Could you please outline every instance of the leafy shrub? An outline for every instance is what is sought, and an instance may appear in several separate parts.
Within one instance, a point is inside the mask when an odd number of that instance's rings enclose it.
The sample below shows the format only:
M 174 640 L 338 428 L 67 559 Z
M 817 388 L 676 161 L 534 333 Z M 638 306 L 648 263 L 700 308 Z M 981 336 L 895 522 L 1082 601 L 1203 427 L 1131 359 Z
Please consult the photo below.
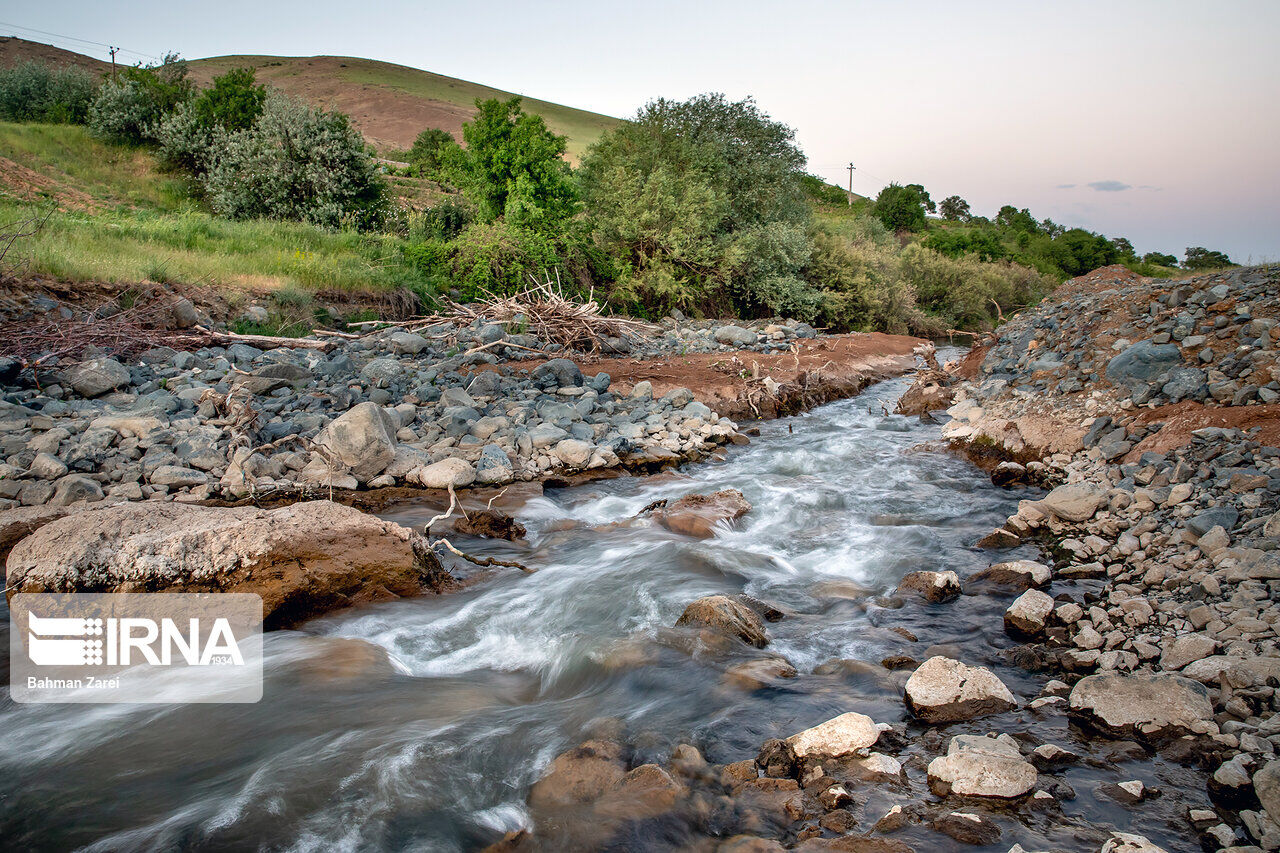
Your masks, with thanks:
M 918 185 L 902 186 L 892 182 L 880 191 L 875 201 L 874 210 L 875 216 L 888 228 L 894 230 L 916 231 L 923 230 L 927 224 L 925 199 L 917 189 Z
M 1005 251 L 998 237 L 990 231 L 984 230 L 965 231 L 961 230 L 934 231 L 922 241 L 922 245 L 953 258 L 968 254 L 977 255 L 981 261 L 990 261 L 999 260 L 1005 256 Z
M 410 164 L 411 171 L 419 177 L 438 179 L 444 175 L 447 164 L 457 157 L 457 143 L 448 132 L 438 128 L 430 128 L 420 133 L 405 156 Z
M 807 197 L 816 203 L 824 205 L 847 205 L 849 197 L 844 189 L 830 184 L 815 176 L 807 174 L 800 177 L 801 184 Z
M 55 67 L 35 62 L 29 62 L 13 68 L 0 70 L 0 120 L 15 122 L 38 122 L 68 124 L 84 124 L 88 119 L 89 109 L 101 84 L 99 79 L 87 71 L 74 67 Z
M 942 201 L 940 207 L 940 215 L 945 219 L 951 221 L 968 221 L 971 215 L 969 203 L 965 200 L 957 195 L 952 195 Z
M 215 132 L 203 123 L 197 111 L 189 104 L 181 104 L 153 127 L 151 133 L 158 146 L 158 152 L 161 159 L 170 166 L 187 170 L 198 176 L 206 173 L 214 152 Z
M 916 308 L 914 292 L 902 281 L 897 264 L 897 245 L 876 219 L 856 220 L 840 234 L 820 227 L 813 235 L 813 250 L 804 271 L 805 278 L 814 288 L 821 288 L 818 318 L 821 324 L 835 329 L 882 330 L 896 333 L 925 331 L 924 318 Z
M 251 68 L 238 68 L 229 71 L 213 79 L 211 87 L 201 92 L 193 101 L 192 108 L 199 123 L 207 129 L 219 128 L 229 131 L 238 131 L 250 128 L 262 113 L 266 103 L 266 87 L 256 83 L 255 71 Z
M 1143 255 L 1141 259 L 1143 263 L 1157 266 L 1170 267 L 1175 267 L 1177 264 L 1177 257 L 1171 254 L 1156 252 L 1150 252 Z
M 409 238 L 415 240 L 434 240 L 445 241 L 452 240 L 474 220 L 474 211 L 459 196 L 451 195 L 432 208 L 411 215 L 409 221 Z
M 194 92 L 194 85 L 187 77 L 186 63 L 174 54 L 168 54 L 159 65 L 127 68 L 122 71 L 118 80 L 101 86 L 88 114 L 88 124 L 95 134 L 113 141 L 136 144 L 152 140 L 162 120 L 180 105 L 190 100 Z
M 452 272 L 455 279 L 473 295 L 483 291 L 498 294 L 520 290 L 528 286 L 530 274 L 540 279 L 543 273 L 556 267 L 559 261 L 555 246 L 550 238 L 538 232 L 502 221 L 478 223 L 467 227 L 453 242 Z
M 1005 313 L 1035 303 L 1051 290 L 1055 282 L 1032 269 L 1011 263 L 984 263 L 972 256 L 952 258 L 919 245 L 912 245 L 901 251 L 900 267 L 903 280 L 915 293 L 920 307 L 944 318 L 956 328 L 975 328 L 989 325 L 997 315 L 996 304 Z
M 330 227 L 348 225 L 365 230 L 381 226 L 388 204 L 386 188 L 364 146 L 363 139 L 343 114 L 315 109 L 274 91 L 268 98 L 262 117 L 249 129 L 225 135 L 225 144 L 216 148 L 203 183 L 210 203 L 216 213 L 238 219 L 265 218 L 303 221 Z

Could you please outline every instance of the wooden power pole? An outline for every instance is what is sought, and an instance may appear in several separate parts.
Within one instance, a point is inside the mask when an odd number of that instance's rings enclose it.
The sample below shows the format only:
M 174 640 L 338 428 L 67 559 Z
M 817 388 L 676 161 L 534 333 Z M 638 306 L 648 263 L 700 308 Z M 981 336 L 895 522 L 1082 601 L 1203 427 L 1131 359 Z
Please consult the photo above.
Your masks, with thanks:
M 855 166 L 850 162 L 847 168 L 849 173 L 848 196 L 848 203 L 851 208 L 852 205 L 853 194 L 852 189 L 852 183 L 853 171 L 855 170 Z
M 112 83 L 116 84 L 116 59 L 115 59 L 117 52 L 121 49 L 113 46 L 108 48 L 111 57 L 112 67 Z

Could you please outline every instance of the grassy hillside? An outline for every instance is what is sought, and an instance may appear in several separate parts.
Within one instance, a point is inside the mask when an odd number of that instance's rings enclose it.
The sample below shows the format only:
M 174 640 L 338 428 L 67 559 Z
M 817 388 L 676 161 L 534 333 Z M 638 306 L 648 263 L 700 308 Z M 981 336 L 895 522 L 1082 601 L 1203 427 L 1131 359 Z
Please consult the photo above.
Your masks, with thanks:
M 408 148 L 421 130 L 430 127 L 444 128 L 460 140 L 462 124 L 473 116 L 475 99 L 509 99 L 513 93 L 466 81 L 392 63 L 349 57 L 293 57 L 234 55 L 190 61 L 191 76 L 202 86 L 234 67 L 254 67 L 259 80 L 297 97 L 349 114 L 368 140 L 383 151 Z M 619 119 L 527 97 L 523 99 L 524 110 L 541 115 L 553 131 L 568 137 L 568 156 L 575 162 L 604 131 L 618 123 Z
M 376 294 L 413 285 L 422 279 L 394 237 L 331 231 L 300 223 L 225 220 L 207 213 L 191 198 L 185 178 L 161 169 L 152 154 L 144 150 L 101 143 L 79 126 L 0 123 L 0 226 L 46 212 L 49 218 L 37 236 L 19 241 L 7 263 L 22 262 L 32 272 L 74 282 L 103 281 L 126 283 L 148 280 L 207 284 L 229 289 L 329 291 Z

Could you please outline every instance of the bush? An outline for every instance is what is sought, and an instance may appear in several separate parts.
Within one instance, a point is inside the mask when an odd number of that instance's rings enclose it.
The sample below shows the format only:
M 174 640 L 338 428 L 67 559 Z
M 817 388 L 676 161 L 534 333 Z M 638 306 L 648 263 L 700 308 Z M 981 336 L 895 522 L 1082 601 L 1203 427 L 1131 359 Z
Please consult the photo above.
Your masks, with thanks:
M 915 293 L 920 307 L 943 318 L 952 326 L 958 328 L 978 328 L 990 326 L 997 315 L 996 304 L 1004 314 L 1037 302 L 1053 288 L 1055 282 L 1032 269 L 1011 263 L 984 263 L 972 256 L 951 258 L 919 245 L 912 245 L 903 250 L 899 261 L 903 280 Z
M 466 228 L 453 242 L 452 272 L 455 280 L 466 288 L 468 297 L 483 292 L 501 294 L 522 290 L 530 284 L 529 275 L 541 279 L 542 274 L 558 266 L 559 258 L 552 240 L 536 231 L 500 221 L 489 223 L 477 223 Z
M 820 229 L 813 234 L 813 251 L 804 272 L 805 277 L 813 286 L 822 287 L 819 320 L 823 325 L 834 329 L 881 330 L 897 333 L 921 330 L 922 317 L 916 308 L 914 293 L 903 282 L 897 268 L 896 246 L 874 239 L 853 240 L 847 235 Z
M 174 54 L 168 54 L 160 65 L 127 68 L 122 71 L 118 80 L 102 85 L 88 113 L 88 123 L 92 131 L 103 138 L 118 142 L 137 144 L 153 140 L 163 119 L 193 96 L 194 86 L 188 78 L 186 64 Z
M 73 67 L 55 67 L 35 62 L 29 62 L 14 68 L 0 70 L 0 120 L 15 122 L 34 122 L 68 124 L 83 124 L 87 122 L 90 108 L 101 84 L 101 80 L 85 70 Z
M 1224 252 L 1212 251 L 1202 247 L 1188 247 L 1185 252 L 1184 267 L 1189 270 L 1197 270 L 1214 269 L 1235 266 Z
M 251 68 L 238 68 L 214 78 L 211 87 L 201 92 L 192 102 L 192 109 L 199 124 L 209 130 L 216 128 L 234 132 L 250 128 L 262 113 L 266 102 L 266 87 L 256 83 L 255 71 Z
M 903 186 L 892 183 L 881 190 L 876 199 L 874 207 L 875 216 L 888 228 L 895 231 L 916 231 L 923 230 L 927 223 L 925 201 L 916 189 L 917 185 Z
M 450 133 L 438 128 L 431 128 L 421 132 L 406 155 L 411 171 L 419 177 L 425 177 L 436 181 L 443 177 L 447 164 L 456 160 L 458 154 L 455 150 L 459 147 Z
M 364 230 L 381 227 L 388 208 L 387 191 L 371 157 L 366 153 L 363 139 L 343 114 L 315 109 L 278 93 L 271 93 L 261 116 L 251 129 L 225 135 L 226 143 L 216 148 L 203 184 L 211 205 L 216 213 L 238 219 L 263 218 L 304 221 L 328 227 L 350 226 Z
M 205 125 L 196 110 L 189 104 L 182 104 L 160 121 L 150 133 L 157 143 L 159 156 L 168 165 L 186 170 L 201 177 L 207 170 L 212 158 L 215 141 L 214 131 Z

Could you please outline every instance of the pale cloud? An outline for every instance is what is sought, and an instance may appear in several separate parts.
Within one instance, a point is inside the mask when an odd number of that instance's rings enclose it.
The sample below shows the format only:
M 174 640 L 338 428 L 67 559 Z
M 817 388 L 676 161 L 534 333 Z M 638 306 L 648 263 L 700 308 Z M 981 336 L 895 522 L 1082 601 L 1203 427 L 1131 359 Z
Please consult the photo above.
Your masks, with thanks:
M 1077 185 L 1070 183 L 1065 184 L 1061 184 L 1057 185 L 1056 189 L 1072 189 Z
M 1096 191 L 1105 192 L 1118 192 L 1131 189 L 1131 185 L 1115 180 L 1103 180 L 1089 183 L 1088 186 Z

